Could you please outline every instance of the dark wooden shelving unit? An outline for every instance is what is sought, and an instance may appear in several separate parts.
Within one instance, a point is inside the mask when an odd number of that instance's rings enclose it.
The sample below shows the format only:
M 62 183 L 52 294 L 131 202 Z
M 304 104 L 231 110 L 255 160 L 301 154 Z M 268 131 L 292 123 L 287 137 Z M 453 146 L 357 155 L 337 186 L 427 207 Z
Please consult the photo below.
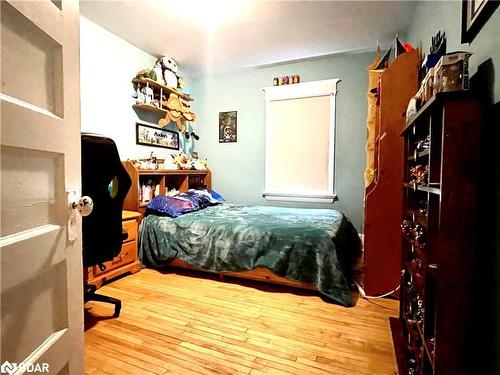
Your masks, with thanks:
M 391 322 L 400 373 L 404 375 L 457 375 L 468 374 L 466 341 L 471 334 L 472 290 L 476 250 L 477 193 L 480 129 L 482 122 L 482 111 L 480 103 L 468 92 L 438 93 L 428 101 L 406 125 L 402 133 L 404 140 L 403 219 L 405 223 L 402 239 L 401 263 L 402 267 L 399 325 L 395 320 Z M 428 168 L 426 180 L 417 184 L 410 170 L 414 167 Z M 429 139 L 428 149 L 416 149 L 418 142 Z M 400 332 L 398 340 L 396 332 Z
M 408 189 L 410 189 L 417 190 L 434 194 L 440 195 L 441 191 L 440 191 L 439 187 L 436 187 L 421 185 L 410 183 L 404 183 L 404 186 Z

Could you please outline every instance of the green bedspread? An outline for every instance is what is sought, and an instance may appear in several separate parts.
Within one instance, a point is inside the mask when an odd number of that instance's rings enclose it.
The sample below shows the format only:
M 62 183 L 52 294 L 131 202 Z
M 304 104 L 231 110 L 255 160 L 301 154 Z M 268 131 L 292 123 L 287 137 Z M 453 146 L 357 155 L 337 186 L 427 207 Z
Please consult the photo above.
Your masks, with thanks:
M 139 255 L 145 266 L 160 267 L 173 258 L 177 258 L 202 269 L 220 272 L 225 271 L 240 271 L 251 270 L 257 267 L 266 267 L 279 276 L 292 280 L 314 284 L 320 292 L 344 306 L 354 306 L 357 297 L 353 285 L 353 268 L 361 255 L 360 239 L 351 222 L 339 211 L 328 209 L 308 209 L 261 206 L 241 206 L 229 204 L 223 204 L 183 215 L 177 218 L 161 217 L 149 215 L 142 221 L 140 231 Z

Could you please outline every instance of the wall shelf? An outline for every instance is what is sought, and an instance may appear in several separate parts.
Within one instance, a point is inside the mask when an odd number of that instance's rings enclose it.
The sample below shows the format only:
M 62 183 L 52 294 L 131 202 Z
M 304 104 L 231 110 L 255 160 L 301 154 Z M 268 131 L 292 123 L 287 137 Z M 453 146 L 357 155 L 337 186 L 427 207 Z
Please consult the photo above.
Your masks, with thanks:
M 407 189 L 411 189 L 412 190 L 426 192 L 438 195 L 442 194 L 441 193 L 441 191 L 439 187 L 435 187 L 422 185 L 416 185 L 409 183 L 404 183 L 404 185 Z
M 131 81 L 137 89 L 138 86 L 149 88 L 152 94 L 146 95 L 143 103 L 135 103 L 132 108 L 157 113 L 163 115 L 158 124 L 161 128 L 172 122 L 176 122 L 181 134 L 186 130 L 185 121 L 194 121 L 197 115 L 192 111 L 190 102 L 194 100 L 188 95 L 183 93 L 178 90 L 159 83 L 151 79 L 139 79 L 135 78 Z
M 161 84 L 151 79 L 136 79 L 136 78 L 131 81 L 135 84 L 140 84 L 144 85 L 148 84 L 151 88 L 161 89 L 167 93 L 171 93 L 176 95 L 179 97 L 189 101 L 193 101 L 192 97 L 184 93 L 183 93 L 178 90 L 168 86 L 164 85 Z

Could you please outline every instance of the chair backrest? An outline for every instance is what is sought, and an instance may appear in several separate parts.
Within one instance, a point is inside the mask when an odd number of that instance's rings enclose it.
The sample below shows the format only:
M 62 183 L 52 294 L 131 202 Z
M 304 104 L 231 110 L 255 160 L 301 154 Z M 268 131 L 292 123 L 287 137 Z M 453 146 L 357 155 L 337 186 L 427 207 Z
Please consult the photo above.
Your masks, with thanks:
M 114 258 L 120 252 L 122 244 L 122 212 L 124 199 L 131 185 L 131 179 L 121 162 L 116 145 L 112 139 L 103 136 L 87 133 L 82 133 L 81 140 L 82 164 L 82 195 L 86 195 L 92 198 L 94 206 L 91 215 L 82 218 L 83 265 L 87 267 L 105 262 Z

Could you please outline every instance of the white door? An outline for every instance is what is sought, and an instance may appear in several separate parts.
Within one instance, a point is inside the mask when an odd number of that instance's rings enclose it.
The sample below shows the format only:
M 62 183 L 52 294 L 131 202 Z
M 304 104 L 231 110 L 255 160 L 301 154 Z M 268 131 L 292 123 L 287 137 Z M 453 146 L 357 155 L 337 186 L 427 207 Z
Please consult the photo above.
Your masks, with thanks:
M 11 1 L 1 0 L 1 106 L 1 217 L 0 250 L 1 276 L 1 371 L 12 375 L 31 372 L 57 374 L 83 374 L 83 319 L 81 217 L 77 218 L 76 225 L 67 225 L 73 212 L 68 209 L 68 192 L 76 190 L 78 195 L 81 185 L 80 154 L 79 71 L 79 14 L 78 1 L 63 0 Z

